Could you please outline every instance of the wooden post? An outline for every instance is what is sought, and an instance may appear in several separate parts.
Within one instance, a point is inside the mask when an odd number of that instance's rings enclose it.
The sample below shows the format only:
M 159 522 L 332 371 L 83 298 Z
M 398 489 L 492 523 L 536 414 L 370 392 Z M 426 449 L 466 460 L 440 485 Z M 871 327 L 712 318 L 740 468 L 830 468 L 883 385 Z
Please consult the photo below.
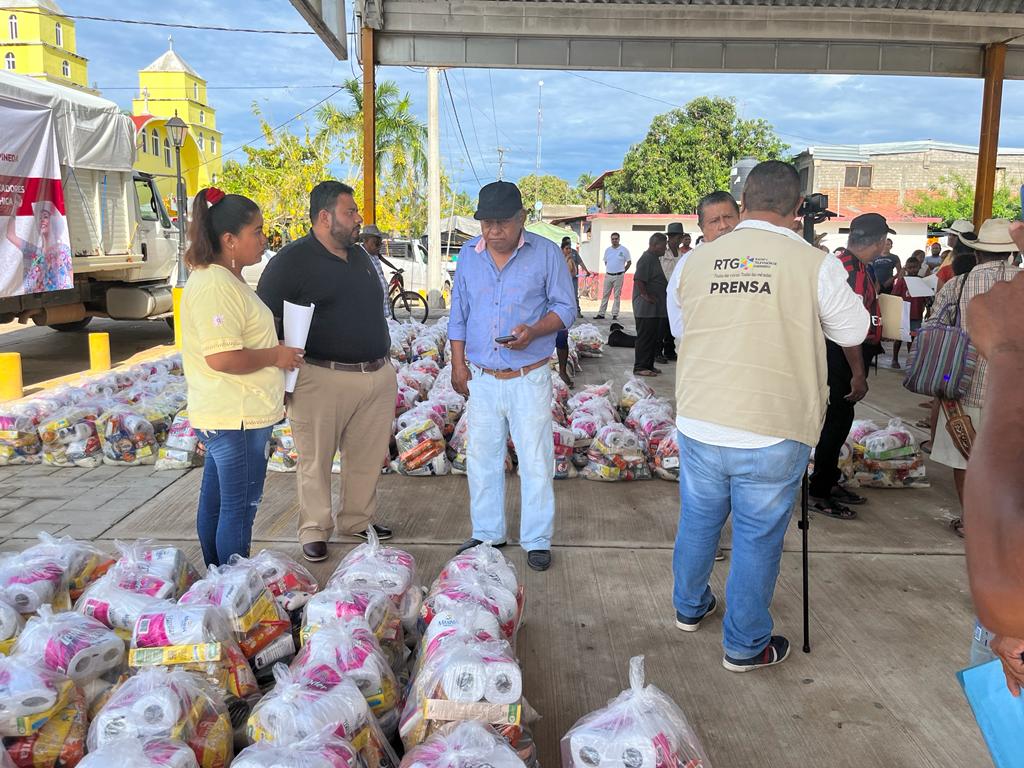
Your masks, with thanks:
M 1005 66 L 1006 43 L 993 43 L 986 46 L 984 58 L 984 80 L 978 162 L 975 188 L 974 223 L 976 232 L 983 221 L 991 217 L 996 177 L 996 172 L 1002 92 Z
M 365 225 L 375 224 L 376 184 L 376 147 L 375 130 L 376 126 L 375 99 L 375 62 L 374 29 L 364 26 L 361 31 L 363 82 L 363 202 L 361 214 Z

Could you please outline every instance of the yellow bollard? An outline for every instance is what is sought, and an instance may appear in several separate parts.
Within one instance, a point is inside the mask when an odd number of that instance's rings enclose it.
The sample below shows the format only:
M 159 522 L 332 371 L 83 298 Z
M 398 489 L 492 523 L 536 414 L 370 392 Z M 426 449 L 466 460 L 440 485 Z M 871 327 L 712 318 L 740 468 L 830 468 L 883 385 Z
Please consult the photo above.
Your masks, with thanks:
M 174 332 L 174 344 L 177 349 L 181 349 L 181 330 L 182 326 L 181 319 L 181 301 L 183 290 L 181 287 L 173 287 L 172 292 L 173 318 Z
M 20 399 L 23 395 L 23 379 L 20 353 L 9 352 L 0 354 L 0 401 Z
M 104 332 L 102 333 L 89 333 L 90 371 L 97 372 L 110 370 L 111 366 L 111 361 L 109 339 L 109 334 Z

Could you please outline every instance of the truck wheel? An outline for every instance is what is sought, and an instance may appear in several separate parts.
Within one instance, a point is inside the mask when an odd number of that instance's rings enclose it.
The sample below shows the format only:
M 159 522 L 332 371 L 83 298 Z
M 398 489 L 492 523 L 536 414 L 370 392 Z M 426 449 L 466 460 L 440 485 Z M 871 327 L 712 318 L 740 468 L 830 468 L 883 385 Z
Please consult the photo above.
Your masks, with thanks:
M 90 316 L 84 318 L 81 320 L 72 322 L 55 324 L 50 325 L 49 327 L 59 332 L 73 332 L 83 330 L 89 325 L 93 318 Z

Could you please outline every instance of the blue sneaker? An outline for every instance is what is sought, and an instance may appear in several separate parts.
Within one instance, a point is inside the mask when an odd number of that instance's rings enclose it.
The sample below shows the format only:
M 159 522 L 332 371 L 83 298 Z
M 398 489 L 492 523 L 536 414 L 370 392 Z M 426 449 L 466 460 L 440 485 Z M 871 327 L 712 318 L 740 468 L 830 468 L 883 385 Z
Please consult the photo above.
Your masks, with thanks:
M 717 599 L 712 595 L 710 604 L 706 611 L 700 616 L 694 618 L 684 616 L 677 611 L 676 614 L 676 627 L 683 631 L 690 632 L 694 632 L 698 630 L 702 621 L 713 614 L 717 608 Z
M 754 657 L 747 659 L 736 659 L 727 655 L 723 657 L 723 667 L 730 671 L 739 673 L 746 672 L 779 664 L 786 660 L 790 652 L 790 643 L 786 637 L 778 635 L 773 635 L 769 643 L 761 653 Z

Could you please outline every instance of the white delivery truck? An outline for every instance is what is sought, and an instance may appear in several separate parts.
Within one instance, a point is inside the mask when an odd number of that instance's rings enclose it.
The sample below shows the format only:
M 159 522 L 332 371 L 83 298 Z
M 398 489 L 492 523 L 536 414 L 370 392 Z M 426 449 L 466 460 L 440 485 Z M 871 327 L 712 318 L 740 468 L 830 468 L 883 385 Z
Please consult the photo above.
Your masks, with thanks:
M 136 149 L 134 124 L 113 102 L 85 92 L 0 71 L 0 221 L 0 324 L 17 320 L 69 331 L 83 328 L 95 316 L 135 320 L 164 315 L 172 310 L 171 288 L 176 277 L 178 236 L 151 176 L 133 170 Z M 49 217 L 59 212 L 57 199 L 62 197 L 64 212 L 52 227 Z M 52 159 L 53 136 L 56 141 L 56 161 Z M 48 224 L 39 226 L 39 210 Z

